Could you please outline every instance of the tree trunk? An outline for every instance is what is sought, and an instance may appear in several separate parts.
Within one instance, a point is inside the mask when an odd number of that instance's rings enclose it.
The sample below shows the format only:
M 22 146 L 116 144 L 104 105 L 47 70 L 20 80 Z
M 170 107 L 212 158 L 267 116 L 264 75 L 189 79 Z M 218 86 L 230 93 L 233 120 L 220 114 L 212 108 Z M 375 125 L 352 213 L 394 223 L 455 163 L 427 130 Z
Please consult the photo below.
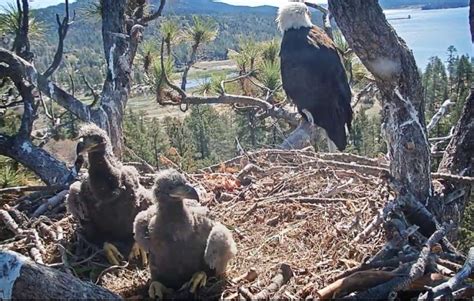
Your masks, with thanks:
M 472 87 L 470 95 L 466 102 L 460 119 L 456 127 L 452 138 L 445 152 L 445 154 L 439 166 L 438 171 L 439 172 L 465 176 L 473 176 L 474 162 L 473 158 L 474 150 L 474 87 Z M 471 193 L 471 185 L 445 183 L 444 195 L 448 195 L 459 189 L 464 191 L 464 195 L 455 200 L 451 200 L 449 204 L 441 204 L 444 208 L 439 210 L 442 214 L 438 218 L 442 221 L 447 221 L 452 220 L 455 224 L 455 226 L 449 235 L 449 238 L 456 239 L 457 235 L 458 226 L 462 219 L 465 208 L 470 199 Z
M 388 146 L 391 163 L 390 167 L 392 175 L 401 182 L 422 202 L 426 202 L 431 193 L 430 164 L 430 155 L 423 114 L 423 97 L 421 81 L 414 57 L 402 39 L 398 37 L 395 31 L 389 24 L 377 0 L 329 0 L 329 8 L 347 41 L 366 67 L 375 77 L 383 99 L 383 130 Z
M 469 21 L 470 23 L 471 39 L 474 44 L 474 0 L 470 0 L 470 12 Z
M 101 96 L 99 108 L 92 113 L 92 121 L 108 132 L 116 155 L 121 159 L 123 151 L 122 121 L 128 98 L 130 92 L 131 78 L 131 68 L 136 49 L 129 32 L 127 32 L 125 24 L 125 12 L 127 0 L 102 0 L 102 32 L 104 53 L 107 64 L 107 74 Z
M 23 300 L 40 299 L 45 299 L 49 300 L 54 299 L 66 300 L 73 299 L 106 299 L 119 300 L 123 298 L 101 287 L 88 282 L 84 282 L 70 275 L 33 262 L 22 255 L 11 251 L 2 251 L 0 254 L 0 275 L 2 280 L 0 284 L 0 299 L 4 300 L 11 299 Z
M 186 64 L 182 77 L 181 85 L 181 89 L 184 91 L 186 91 L 187 80 L 188 74 L 191 68 L 194 64 L 196 60 L 197 52 L 199 45 L 200 44 L 194 44 L 192 47 L 190 59 Z

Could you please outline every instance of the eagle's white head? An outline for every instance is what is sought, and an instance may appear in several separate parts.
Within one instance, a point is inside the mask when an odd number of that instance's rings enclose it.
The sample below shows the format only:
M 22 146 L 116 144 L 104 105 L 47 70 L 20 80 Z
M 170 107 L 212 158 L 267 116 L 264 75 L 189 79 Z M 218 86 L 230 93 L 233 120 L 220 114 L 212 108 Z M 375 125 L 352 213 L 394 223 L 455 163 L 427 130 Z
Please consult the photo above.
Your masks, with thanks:
M 284 32 L 290 29 L 298 29 L 304 27 L 312 27 L 311 16 L 310 12 L 307 6 L 303 3 L 296 0 L 291 1 L 293 2 L 286 3 L 281 6 L 278 11 L 278 16 L 276 20 L 278 24 L 279 29 Z

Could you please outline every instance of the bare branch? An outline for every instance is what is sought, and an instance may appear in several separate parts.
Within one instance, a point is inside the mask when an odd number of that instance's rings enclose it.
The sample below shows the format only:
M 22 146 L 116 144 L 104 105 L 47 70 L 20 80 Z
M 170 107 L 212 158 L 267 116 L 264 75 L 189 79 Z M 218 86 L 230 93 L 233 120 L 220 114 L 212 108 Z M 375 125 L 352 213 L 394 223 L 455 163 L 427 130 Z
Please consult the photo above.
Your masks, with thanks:
M 82 76 L 84 83 L 85 83 L 87 87 L 90 91 L 93 97 L 93 102 L 88 106 L 91 108 L 95 107 L 98 102 L 100 99 L 99 95 L 97 93 L 93 88 L 84 75 Z
M 6 73 L 14 82 L 19 82 L 23 80 L 23 78 L 28 79 L 31 84 L 36 86 L 42 93 L 49 97 L 81 119 L 87 121 L 91 120 L 91 116 L 92 112 L 88 106 L 59 87 L 37 72 L 34 66 L 8 50 L 0 48 L 0 62 L 8 66 L 8 69 L 2 66 Z
M 351 106 L 354 109 L 358 104 L 363 97 L 368 96 L 373 96 L 378 90 L 376 85 L 375 82 L 371 82 L 365 86 L 359 93 L 355 95 L 354 100 L 354 101 Z
M 309 7 L 313 8 L 319 11 L 323 14 L 324 28 L 325 31 L 332 40 L 333 38 L 333 37 L 331 21 L 332 16 L 329 10 L 322 6 L 318 4 L 310 2 L 305 1 L 304 3 Z
M 432 300 L 439 297 L 449 297 L 449 295 L 453 293 L 458 289 L 460 289 L 462 285 L 464 280 L 468 278 L 472 273 L 474 269 L 474 247 L 471 247 L 468 256 L 463 266 L 459 272 L 453 277 L 446 282 L 440 285 L 430 289 L 428 292 L 421 296 L 418 300 L 425 300 L 429 299 Z
M 166 0 L 161 0 L 160 3 L 160 5 L 157 11 L 149 15 L 142 18 L 138 23 L 144 25 L 145 25 L 149 22 L 161 16 L 166 3 Z
M 428 133 L 439 123 L 443 116 L 445 116 L 448 112 L 449 107 L 455 104 L 454 102 L 453 102 L 449 99 L 443 102 L 443 103 L 436 114 L 433 116 L 431 120 L 427 126 L 427 131 Z
M 51 76 L 59 67 L 62 60 L 64 48 L 64 40 L 67 34 L 70 23 L 69 22 L 69 1 L 65 0 L 65 16 L 61 22 L 58 15 L 56 15 L 58 26 L 58 37 L 59 35 L 58 45 L 53 61 L 47 70 L 42 75 L 47 78 Z

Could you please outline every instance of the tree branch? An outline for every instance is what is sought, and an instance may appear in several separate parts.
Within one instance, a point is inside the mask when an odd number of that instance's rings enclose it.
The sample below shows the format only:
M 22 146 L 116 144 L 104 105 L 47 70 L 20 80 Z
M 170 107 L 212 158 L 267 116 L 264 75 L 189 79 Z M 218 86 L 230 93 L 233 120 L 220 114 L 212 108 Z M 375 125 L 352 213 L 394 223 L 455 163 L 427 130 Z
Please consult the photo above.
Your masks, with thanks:
M 450 99 L 445 100 L 442 105 L 438 111 L 432 118 L 428 125 L 427 126 L 427 131 L 428 133 L 440 122 L 441 118 L 447 114 L 448 112 L 449 107 L 455 104 L 456 103 L 452 102 Z
M 57 49 L 53 61 L 47 70 L 42 75 L 47 78 L 51 76 L 59 67 L 62 60 L 64 47 L 64 40 L 67 34 L 70 23 L 69 22 L 69 0 L 65 0 L 65 16 L 61 22 L 59 19 L 59 15 L 56 15 L 56 19 L 58 24 L 58 44 Z
M 151 21 L 156 19 L 161 16 L 166 3 L 166 0 L 161 0 L 160 3 L 158 10 L 151 14 L 147 16 L 145 16 L 141 19 L 139 20 L 138 24 L 140 24 L 145 25 Z
M 44 76 L 38 73 L 34 66 L 6 49 L 0 48 L 0 63 L 4 63 L 9 67 L 7 75 L 15 82 L 21 81 L 24 78 L 29 80 L 31 84 L 36 86 L 42 93 L 49 97 L 82 120 L 87 121 L 91 120 L 91 116 L 92 112 L 88 106 L 50 81 Z

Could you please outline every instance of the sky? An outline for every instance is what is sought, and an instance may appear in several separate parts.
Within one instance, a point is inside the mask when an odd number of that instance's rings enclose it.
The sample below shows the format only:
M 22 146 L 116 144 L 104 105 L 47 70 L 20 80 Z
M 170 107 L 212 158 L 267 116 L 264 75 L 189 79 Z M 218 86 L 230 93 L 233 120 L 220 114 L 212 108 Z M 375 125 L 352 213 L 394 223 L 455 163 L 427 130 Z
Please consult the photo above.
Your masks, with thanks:
M 234 5 L 256 6 L 263 5 L 269 5 L 278 6 L 282 3 L 288 0 L 220 0 L 220 2 L 228 3 Z M 64 0 L 29 0 L 32 8 L 40 8 L 49 6 L 64 2 Z M 8 3 L 15 2 L 12 0 L 0 0 L 0 7 L 4 6 Z M 327 3 L 327 0 L 312 0 L 316 3 Z M 74 2 L 74 0 L 70 0 L 70 2 Z

